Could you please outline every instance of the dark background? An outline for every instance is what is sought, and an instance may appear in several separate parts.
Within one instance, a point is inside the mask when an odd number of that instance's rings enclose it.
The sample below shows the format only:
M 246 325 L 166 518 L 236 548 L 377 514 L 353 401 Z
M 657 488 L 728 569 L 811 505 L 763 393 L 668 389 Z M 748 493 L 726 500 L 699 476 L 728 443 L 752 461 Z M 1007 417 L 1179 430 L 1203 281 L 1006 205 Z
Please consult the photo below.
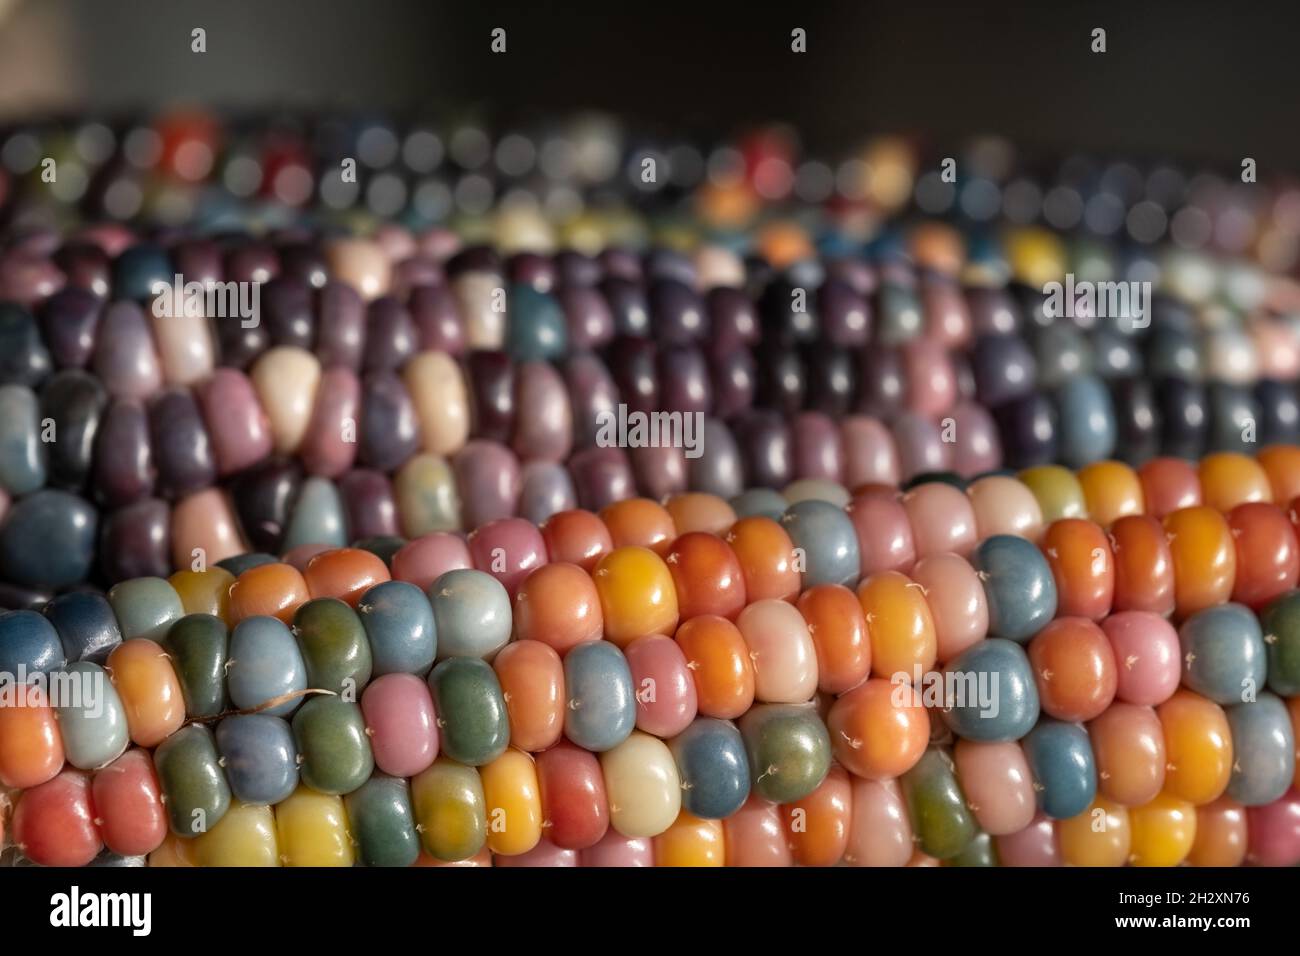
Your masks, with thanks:
M 752 121 L 781 120 L 796 124 L 812 148 L 830 150 L 851 146 L 869 131 L 911 132 L 945 143 L 975 133 L 1002 133 L 1027 146 L 1235 162 L 1252 155 L 1265 166 L 1300 172 L 1296 66 L 1300 37 L 1295 10 L 1273 4 L 1173 2 L 1088 3 L 786 2 L 771 4 L 644 2 L 633 0 L 570 4 L 438 2 L 434 0 L 0 0 L 0 117 L 59 109 L 102 113 L 188 102 L 239 108 L 342 107 L 401 115 L 468 109 L 499 120 L 594 106 L 668 127 L 720 136 Z M 489 32 L 498 25 L 508 30 L 508 54 L 489 53 Z M 808 31 L 809 53 L 790 53 L 790 30 L 799 25 Z M 207 29 L 208 53 L 190 53 L 190 28 Z M 1108 53 L 1090 53 L 1090 30 L 1107 28 Z

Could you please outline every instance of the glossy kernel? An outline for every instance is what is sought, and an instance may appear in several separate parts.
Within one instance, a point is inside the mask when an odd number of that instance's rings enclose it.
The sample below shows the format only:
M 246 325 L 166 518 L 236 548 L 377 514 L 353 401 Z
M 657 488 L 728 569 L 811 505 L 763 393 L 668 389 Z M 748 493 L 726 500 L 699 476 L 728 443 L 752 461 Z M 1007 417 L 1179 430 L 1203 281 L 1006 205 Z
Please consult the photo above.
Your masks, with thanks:
M 685 730 L 668 742 L 683 784 L 682 804 L 686 810 L 697 816 L 713 819 L 723 819 L 734 813 L 745 803 L 750 791 L 750 769 L 742 735 L 731 722 L 702 716 L 692 722 Z
M 1118 701 L 1090 723 L 1088 728 L 1098 769 L 1100 795 L 1126 806 L 1140 806 L 1155 798 L 1164 788 L 1168 762 L 1163 724 L 1152 707 Z
M 600 559 L 614 548 L 607 526 L 598 516 L 589 511 L 574 509 L 557 513 L 542 523 L 541 530 L 547 546 L 549 558 L 552 563 L 563 562 L 577 565 L 590 574 Z
M 781 524 L 767 517 L 753 516 L 738 520 L 726 535 L 726 542 L 730 545 L 740 564 L 747 600 L 751 602 L 765 599 L 794 600 L 803 586 L 794 553 L 794 544 Z
M 873 678 L 836 700 L 825 719 L 835 759 L 851 772 L 866 779 L 886 779 L 900 776 L 916 764 L 924 753 L 930 738 L 930 720 L 918 690 L 906 684 L 896 684 L 881 678 Z
M 282 865 L 298 867 L 349 867 L 355 863 L 355 850 L 348 828 L 348 823 L 343 801 L 340 796 L 323 794 L 302 785 L 287 799 L 276 805 L 274 812 L 277 842 Z
M 924 558 L 916 564 L 911 573 L 913 580 L 922 587 L 935 623 L 937 659 L 941 662 L 950 660 L 985 638 L 989 627 L 989 609 L 984 587 L 979 575 L 965 558 L 954 554 L 938 554 Z
M 782 515 L 781 522 L 795 547 L 802 573 L 802 586 L 806 588 L 827 583 L 854 585 L 859 578 L 861 564 L 857 534 L 852 521 L 840 506 L 823 500 L 809 499 L 791 504 Z M 963 495 L 961 503 L 969 509 Z M 973 516 L 970 523 L 973 539 Z
M 650 634 L 673 635 L 679 620 L 679 611 L 676 593 L 671 574 L 661 558 L 648 548 L 636 546 L 619 547 L 600 560 L 593 574 L 602 607 L 606 639 L 622 648 L 636 638 Z
M 1190 854 L 1196 838 L 1196 810 L 1192 804 L 1169 793 L 1163 793 L 1144 805 L 1129 810 L 1131 841 L 1130 863 L 1135 866 L 1177 866 Z
M 301 572 L 289 564 L 271 563 L 245 570 L 231 586 L 229 598 L 230 603 L 229 612 L 232 623 L 237 623 L 249 617 L 262 615 L 276 617 L 288 625 L 299 607 L 311 597 Z
M 1097 524 L 1083 519 L 1063 519 L 1050 525 L 1044 534 L 1042 545 L 1055 579 L 1058 598 L 1058 614 L 1100 620 L 1110 612 L 1114 593 L 1115 569 L 1109 540 Z
M 655 737 L 636 730 L 625 741 L 599 755 L 609 801 L 611 826 L 626 837 L 654 837 L 667 829 L 677 817 L 681 806 L 681 783 L 671 754 L 666 745 Z
M 323 597 L 313 599 L 303 604 L 294 615 L 292 630 L 299 647 L 306 670 L 308 684 L 311 688 L 340 694 L 348 693 L 354 701 L 370 680 L 373 668 L 370 644 L 360 618 L 351 606 L 336 597 Z
M 596 753 L 610 750 L 623 742 L 635 729 L 637 717 L 637 699 L 627 658 L 613 643 L 601 641 L 581 645 L 570 652 L 564 660 L 564 688 L 566 696 L 564 723 L 565 736 L 579 746 Z
M 312 598 L 338 598 L 355 609 L 363 593 L 390 578 L 388 568 L 381 559 L 367 551 L 356 548 L 339 548 L 322 552 L 309 561 L 303 575 L 309 593 Z
M 833 866 L 842 858 L 848 845 L 852 806 L 851 801 L 851 784 L 849 776 L 842 768 L 833 766 L 819 787 L 801 800 L 783 806 L 782 810 L 795 862 L 804 866 Z
M 1267 666 L 1267 651 L 1259 620 L 1250 610 L 1238 604 L 1224 604 L 1199 611 L 1187 618 L 1178 629 L 1182 661 L 1182 681 L 1185 686 L 1226 707 L 1253 699 L 1265 682 Z
M 434 764 L 411 781 L 411 801 L 424 849 L 436 859 L 451 862 L 471 858 L 487 845 L 487 820 L 483 786 L 478 770 L 441 756 Z
M 1054 819 L 1067 819 L 1084 811 L 1096 795 L 1098 777 L 1092 745 L 1086 729 L 1079 725 L 1045 718 L 1021 742 L 1037 786 L 1040 811 Z
M 169 833 L 167 814 L 153 760 L 147 751 L 135 747 L 123 754 L 112 763 L 94 774 L 92 794 L 94 807 L 104 843 L 111 851 L 126 856 L 146 855 L 161 846 Z
M 517 639 L 539 641 L 548 645 L 561 655 L 580 643 L 602 639 L 604 622 L 600 596 L 595 583 L 586 571 L 574 564 L 554 561 L 533 571 L 524 579 L 514 598 L 514 628 Z
M 487 663 L 476 658 L 456 658 L 447 659 L 434 668 L 428 678 L 439 723 L 441 751 L 453 760 L 472 766 L 482 766 L 501 754 L 508 745 L 510 732 L 507 709 L 497 676 Z
M 533 849 L 542 838 L 543 813 L 537 774 L 533 758 L 521 751 L 511 748 L 480 769 L 488 824 L 487 844 L 493 853 L 509 856 L 523 854 Z
M 83 772 L 68 767 L 55 777 L 21 792 L 13 816 L 13 838 L 23 854 L 34 863 L 44 866 L 67 867 L 84 866 L 93 860 L 102 847 L 101 835 L 95 820 L 90 777 Z
M 1162 525 L 1156 518 L 1146 515 L 1129 515 L 1119 519 L 1110 527 L 1109 538 L 1114 565 L 1114 589 L 1111 608 L 1116 612 L 1145 611 L 1167 617 L 1175 608 L 1175 585 L 1172 553 Z
M 735 510 L 725 499 L 713 494 L 698 492 L 688 492 L 671 497 L 664 505 L 673 519 L 678 535 L 684 535 L 691 532 L 706 532 L 721 536 L 738 520 Z
M 726 847 L 726 866 L 731 867 L 787 867 L 792 865 L 793 858 L 780 806 L 754 794 L 739 810 L 725 819 L 723 825 Z
M 997 535 L 983 541 L 972 554 L 971 562 L 984 585 L 989 617 L 989 635 L 1025 643 L 1056 615 L 1058 600 L 1057 589 L 1050 565 L 1036 545 L 1021 538 L 1007 535 Z
M 977 821 L 983 830 L 995 836 L 1016 833 L 1030 825 L 1038 807 L 1031 773 L 1022 748 L 1015 742 L 985 742 L 957 739 L 953 754 L 957 776 Z
M 831 694 L 840 694 L 860 684 L 870 673 L 871 647 L 862 606 L 854 592 L 845 586 L 825 583 L 805 590 L 797 602 L 797 607 L 805 621 L 815 649 L 819 691 Z
M 1269 688 L 1280 695 L 1292 698 L 1300 696 L 1300 592 L 1292 591 L 1269 604 L 1260 615 L 1260 625 L 1268 652 L 1267 675 Z
M 1178 617 L 1185 617 L 1197 611 L 1227 601 L 1232 593 L 1236 572 L 1236 552 L 1230 528 L 1225 518 L 1214 509 L 1204 505 L 1177 510 L 1164 519 L 1174 570 L 1176 613 Z
M 511 745 L 525 752 L 542 751 L 555 744 L 563 731 L 566 704 L 564 670 L 559 654 L 549 645 L 536 640 L 519 640 L 507 645 L 495 658 L 493 666 L 501 686 L 508 714 L 511 734 Z
M 21 695 L 21 699 L 0 707 L 0 784 L 19 789 L 34 787 L 53 779 L 64 766 L 65 754 L 62 738 L 55 712 L 43 687 L 33 684 L 15 688 L 10 692 Z
M 192 851 L 195 865 L 209 867 L 274 867 L 280 865 L 280 854 L 274 813 L 270 806 L 235 803 L 214 827 L 194 840 Z
M 758 701 L 776 703 L 800 703 L 811 699 L 817 688 L 818 678 L 816 650 L 804 619 L 797 609 L 786 602 L 770 599 L 751 603 L 735 621 L 748 647 L 755 674 L 755 696 Z
M 226 703 L 225 683 L 229 644 L 228 628 L 223 619 L 207 613 L 193 613 L 181 618 L 172 625 L 162 643 L 170 658 L 183 691 L 188 717 L 212 717 L 221 713 Z
M 975 837 L 977 828 L 957 780 L 951 758 L 941 750 L 932 747 L 923 756 L 920 762 L 902 777 L 901 783 L 912 824 L 919 841 L 919 846 L 926 854 L 942 860 L 960 854 Z
M 660 635 L 651 635 L 634 641 L 625 649 L 636 700 L 636 728 L 664 739 L 674 737 L 688 726 L 697 714 L 698 704 L 695 682 L 680 646 L 673 639 Z
M 1083 488 L 1072 472 L 1060 465 L 1040 465 L 1019 472 L 1018 479 L 1031 490 L 1038 501 L 1044 523 L 1048 523 L 1065 518 L 1079 518 L 1087 515 L 1087 506 Z
M 1243 454 L 1228 452 L 1218 452 L 1207 455 L 1200 461 L 1198 473 L 1205 505 L 1225 514 L 1244 502 L 1259 502 L 1272 503 L 1272 488 L 1267 472 L 1256 460 Z
M 877 781 L 855 778 L 852 782 L 852 798 L 853 810 L 844 862 L 852 866 L 899 867 L 906 865 L 914 851 L 914 835 L 907 806 L 898 781 L 893 779 Z
M 1179 458 L 1157 457 L 1143 464 L 1139 470 L 1139 478 L 1142 483 L 1147 513 L 1161 520 L 1173 512 L 1202 504 L 1202 492 L 1197 471 L 1193 464 Z
M 918 557 L 950 552 L 966 556 L 977 541 L 976 517 L 970 500 L 964 492 L 942 482 L 929 482 L 915 487 L 902 495 L 902 502 L 910 523 Z
M 301 761 L 300 771 L 303 782 L 314 790 L 330 794 L 348 794 L 362 786 L 374 770 L 373 752 L 362 709 L 357 703 L 338 696 L 322 695 L 307 700 L 293 717 L 292 726 Z
M 1059 823 L 1057 828 L 1064 862 L 1071 866 L 1112 867 L 1123 866 L 1128 860 L 1131 850 L 1131 834 L 1128 810 L 1122 805 L 1099 796 L 1083 813 Z
M 208 831 L 217 824 L 230 807 L 231 794 L 212 733 L 204 725 L 192 724 L 173 734 L 155 751 L 154 760 L 172 831 L 181 837 L 193 837 Z
M 1112 647 L 1102 629 L 1088 619 L 1074 617 L 1058 617 L 1031 641 L 1028 648 L 1029 659 L 1034 670 L 1043 711 L 1058 719 L 1074 722 L 1091 720 L 1109 707 L 1115 695 L 1117 683 L 1116 665 Z
M 593 846 L 606 834 L 609 826 L 609 805 L 600 764 L 596 756 L 566 741 L 561 742 L 537 756 L 536 765 L 541 803 L 545 819 L 547 838 L 558 847 L 580 850 Z
M 982 741 L 1013 741 L 1024 737 L 1035 725 L 1039 718 L 1041 704 L 1034 673 L 1029 657 L 1021 646 L 1004 638 L 994 638 L 977 643 L 945 666 L 944 675 L 948 682 L 942 698 L 935 702 L 946 725 L 963 738 Z
M 154 747 L 179 728 L 186 717 L 183 691 L 167 654 L 159 644 L 143 637 L 122 642 L 109 657 L 107 667 L 123 704 L 132 741 L 141 746 Z
M 1225 792 L 1230 780 L 1233 758 L 1231 733 L 1226 716 L 1218 704 L 1189 690 L 1181 690 L 1156 709 L 1164 731 L 1167 764 L 1165 789 L 1170 796 L 1197 806 L 1212 802 Z
M 889 679 L 900 673 L 915 681 L 917 672 L 924 674 L 933 667 L 937 658 L 937 641 L 934 622 L 922 587 L 903 574 L 896 572 L 883 572 L 872 576 L 861 584 L 858 591 L 870 638 L 873 675 Z
M 775 803 L 797 801 L 817 788 L 830 770 L 831 748 L 827 729 L 810 705 L 760 704 L 751 709 L 740 722 L 740 729 L 745 741 L 750 770 L 753 795 Z
M 1013 478 L 1005 475 L 989 475 L 973 481 L 966 491 L 974 510 L 979 540 L 998 534 L 1010 534 L 1036 541 L 1042 531 L 1043 519 L 1038 500 L 1027 486 Z
M 1211 803 L 1196 808 L 1196 837 L 1186 862 L 1191 865 L 1201 867 L 1236 867 L 1243 863 L 1248 850 L 1247 815 L 1244 807 L 1225 796 Z
M 215 616 L 229 623 L 229 590 L 235 579 L 234 575 L 222 568 L 214 566 L 202 571 L 185 569 L 176 572 L 168 580 L 180 598 L 186 614 L 207 614 Z
M 665 556 L 677 535 L 677 531 L 671 515 L 666 508 L 647 498 L 629 498 L 610 505 L 599 514 L 608 529 L 614 549 L 629 546 L 647 547 L 661 557 Z
M 734 620 L 746 605 L 745 584 L 739 561 L 726 541 L 716 535 L 702 532 L 691 532 L 678 537 L 664 557 L 674 582 L 681 620 L 707 614 L 720 616 Z
M 721 821 L 699 818 L 683 809 L 670 827 L 654 838 L 655 865 L 662 867 L 723 867 L 726 859 L 723 825 Z
M 1282 509 L 1266 502 L 1248 502 L 1237 505 L 1228 514 L 1228 522 L 1235 544 L 1237 569 L 1231 599 L 1256 610 L 1275 598 L 1294 588 L 1300 575 L 1300 546 L 1290 520 Z
M 743 635 L 733 623 L 723 618 L 704 616 L 687 621 L 678 629 L 675 639 L 682 651 L 695 682 L 699 714 L 715 718 L 730 719 L 739 718 L 749 709 L 755 698 L 755 674 L 753 661 Z
M 1257 456 L 1257 460 L 1267 474 L 1272 492 L 1272 500 L 1279 505 L 1284 505 L 1300 494 L 1300 449 L 1293 445 L 1278 444 L 1261 449 Z
M 232 704 L 237 708 L 262 712 L 274 716 L 287 717 L 301 704 L 303 694 L 308 688 L 306 669 L 300 649 L 291 632 L 283 622 L 273 617 L 258 616 L 245 619 L 236 625 L 230 636 L 229 655 L 226 672 L 227 686 Z
M 1110 460 L 1089 464 L 1078 471 L 1077 479 L 1083 491 L 1089 519 L 1104 528 L 1108 528 L 1118 519 L 1128 515 L 1139 515 L 1145 512 L 1145 500 L 1142 486 L 1136 471 L 1122 462 Z

